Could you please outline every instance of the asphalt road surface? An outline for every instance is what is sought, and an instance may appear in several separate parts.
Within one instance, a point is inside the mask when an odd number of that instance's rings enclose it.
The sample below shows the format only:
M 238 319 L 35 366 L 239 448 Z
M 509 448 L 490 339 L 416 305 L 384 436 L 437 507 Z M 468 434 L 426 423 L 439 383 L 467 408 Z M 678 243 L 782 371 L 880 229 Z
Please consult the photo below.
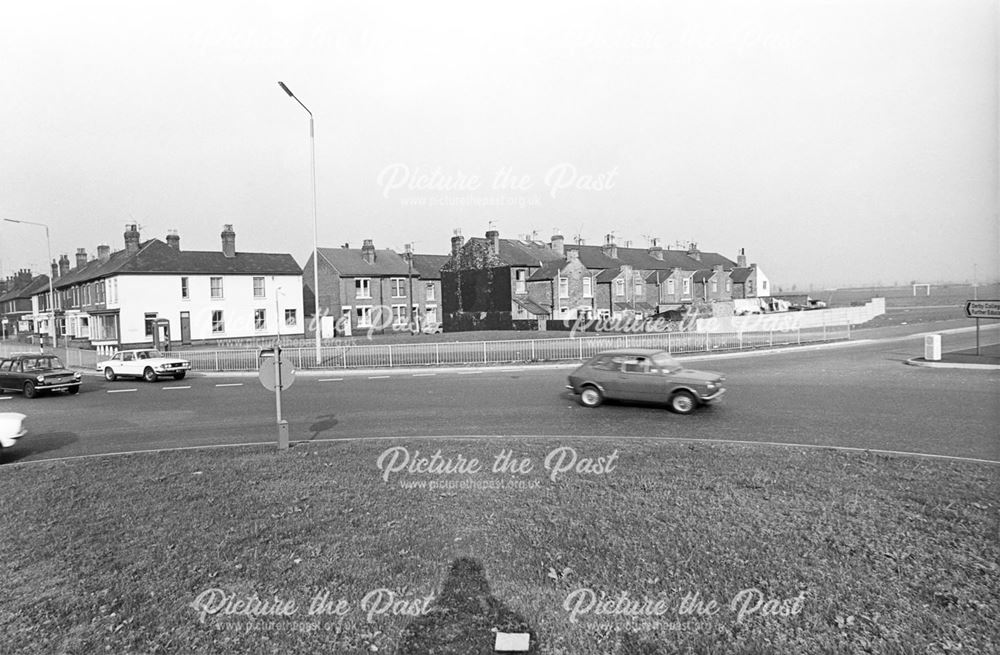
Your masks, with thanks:
M 662 406 L 607 404 L 595 409 L 582 408 L 564 389 L 569 369 L 459 370 L 431 372 L 395 371 L 300 376 L 283 395 L 283 414 L 289 422 L 292 441 L 352 438 L 481 435 L 621 436 L 736 440 L 853 447 L 1000 460 L 1000 372 L 921 368 L 903 365 L 906 359 L 922 354 L 922 338 L 916 337 L 859 343 L 840 347 L 691 361 L 690 367 L 724 372 L 729 390 L 722 402 L 687 416 L 675 415 Z M 266 442 L 276 440 L 274 394 L 265 390 L 254 376 L 190 376 L 182 381 L 165 380 L 155 383 L 127 380 L 112 382 L 88 375 L 78 396 L 60 394 L 28 400 L 17 394 L 0 395 L 0 410 L 27 413 L 30 434 L 2 455 L 4 463 L 166 448 Z M 974 333 L 948 336 L 948 350 L 975 347 Z

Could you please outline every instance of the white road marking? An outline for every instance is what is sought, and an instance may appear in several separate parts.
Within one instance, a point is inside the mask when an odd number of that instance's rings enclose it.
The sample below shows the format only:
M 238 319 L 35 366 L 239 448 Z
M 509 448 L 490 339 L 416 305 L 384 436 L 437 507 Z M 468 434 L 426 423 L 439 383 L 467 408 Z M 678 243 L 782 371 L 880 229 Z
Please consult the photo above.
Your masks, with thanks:
M 434 376 L 437 374 L 435 373 L 419 373 L 417 374 L 413 374 L 413 377 L 423 377 Z
M 12 398 L 12 396 L 2 396 L 4 397 L 0 397 L 0 400 L 11 400 Z
M 161 389 L 166 390 L 174 390 L 189 389 L 192 387 L 190 386 L 174 386 L 170 387 L 164 387 Z
M 217 384 L 214 386 L 219 387 L 230 387 L 243 386 L 243 383 L 225 383 L 223 384 Z
M 481 374 L 484 371 L 459 371 L 458 374 L 461 375 Z
M 343 381 L 343 378 L 327 378 L 325 379 L 319 379 L 318 382 L 326 382 L 339 381 Z
M 106 393 L 117 393 L 134 392 L 138 390 L 135 388 L 131 388 L 131 389 L 109 390 L 106 391 Z
M 368 379 L 372 380 L 373 379 L 385 379 L 390 377 L 392 376 L 386 375 L 381 375 L 379 376 L 368 376 Z

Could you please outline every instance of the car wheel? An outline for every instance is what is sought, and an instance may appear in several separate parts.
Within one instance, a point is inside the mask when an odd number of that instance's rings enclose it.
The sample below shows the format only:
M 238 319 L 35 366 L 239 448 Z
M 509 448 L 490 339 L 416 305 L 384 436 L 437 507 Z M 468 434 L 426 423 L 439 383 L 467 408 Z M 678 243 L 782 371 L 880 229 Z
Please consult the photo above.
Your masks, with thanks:
M 111 367 L 106 367 L 104 370 L 104 376 L 107 381 L 114 381 L 118 378 Z
M 181 371 L 183 372 L 175 373 L 174 376 L 173 376 L 175 380 L 181 380 L 185 377 L 186 373 L 185 371 Z
M 30 399 L 36 397 L 38 393 L 33 382 L 28 381 L 24 383 L 23 390 L 24 397 Z
M 147 382 L 154 382 L 157 380 L 157 376 L 151 367 L 147 367 L 143 373 L 143 379 Z
M 603 401 L 603 395 L 597 387 L 591 386 L 587 386 L 582 389 L 580 396 L 580 402 L 583 406 L 593 408 L 599 406 Z
M 670 398 L 670 406 L 673 411 L 679 414 L 688 414 L 695 410 L 696 404 L 695 398 L 688 391 L 679 391 Z
M 74 395 L 78 393 L 80 388 L 78 385 L 76 386 L 72 386 L 67 388 L 67 392 L 72 395 Z

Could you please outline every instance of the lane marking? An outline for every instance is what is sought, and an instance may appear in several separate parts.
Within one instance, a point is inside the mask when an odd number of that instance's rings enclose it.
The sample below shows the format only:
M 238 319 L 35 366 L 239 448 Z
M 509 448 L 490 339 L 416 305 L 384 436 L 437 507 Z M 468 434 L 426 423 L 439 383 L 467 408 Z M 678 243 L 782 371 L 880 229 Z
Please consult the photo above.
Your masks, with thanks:
M 380 375 L 378 376 L 368 376 L 368 379 L 372 380 L 375 379 L 384 379 L 392 377 L 388 375 Z
M 216 387 L 230 387 L 243 386 L 243 383 L 226 383 L 222 384 L 215 384 Z
M 461 375 L 465 375 L 480 374 L 484 372 L 482 371 L 477 371 L 479 370 L 475 371 L 459 371 L 458 374 Z
M 135 388 L 130 389 L 112 390 L 107 390 L 106 393 L 119 393 L 134 392 L 138 390 Z
M 14 397 L 10 396 L 2 396 L 4 397 L 0 397 L 0 400 L 10 400 Z
M 189 389 L 192 387 L 190 386 L 174 386 L 170 387 L 164 387 L 161 389 L 166 390 L 174 390 Z
M 437 374 L 435 373 L 419 373 L 417 374 L 413 374 L 413 377 L 425 377 L 434 376 Z
M 328 382 L 339 381 L 343 381 L 343 378 L 326 378 L 324 379 L 319 379 L 318 382 Z

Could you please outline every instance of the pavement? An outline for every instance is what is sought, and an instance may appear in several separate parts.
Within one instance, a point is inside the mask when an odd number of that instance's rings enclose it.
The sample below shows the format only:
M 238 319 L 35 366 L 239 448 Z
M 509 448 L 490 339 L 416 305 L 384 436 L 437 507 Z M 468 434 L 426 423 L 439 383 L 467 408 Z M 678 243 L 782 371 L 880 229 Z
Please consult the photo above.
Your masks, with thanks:
M 906 361 L 908 365 L 931 368 L 946 368 L 984 370 L 1000 370 L 1000 344 L 989 344 L 978 349 L 974 348 L 959 350 L 942 354 L 940 360 L 928 360 L 923 357 L 915 357 Z

